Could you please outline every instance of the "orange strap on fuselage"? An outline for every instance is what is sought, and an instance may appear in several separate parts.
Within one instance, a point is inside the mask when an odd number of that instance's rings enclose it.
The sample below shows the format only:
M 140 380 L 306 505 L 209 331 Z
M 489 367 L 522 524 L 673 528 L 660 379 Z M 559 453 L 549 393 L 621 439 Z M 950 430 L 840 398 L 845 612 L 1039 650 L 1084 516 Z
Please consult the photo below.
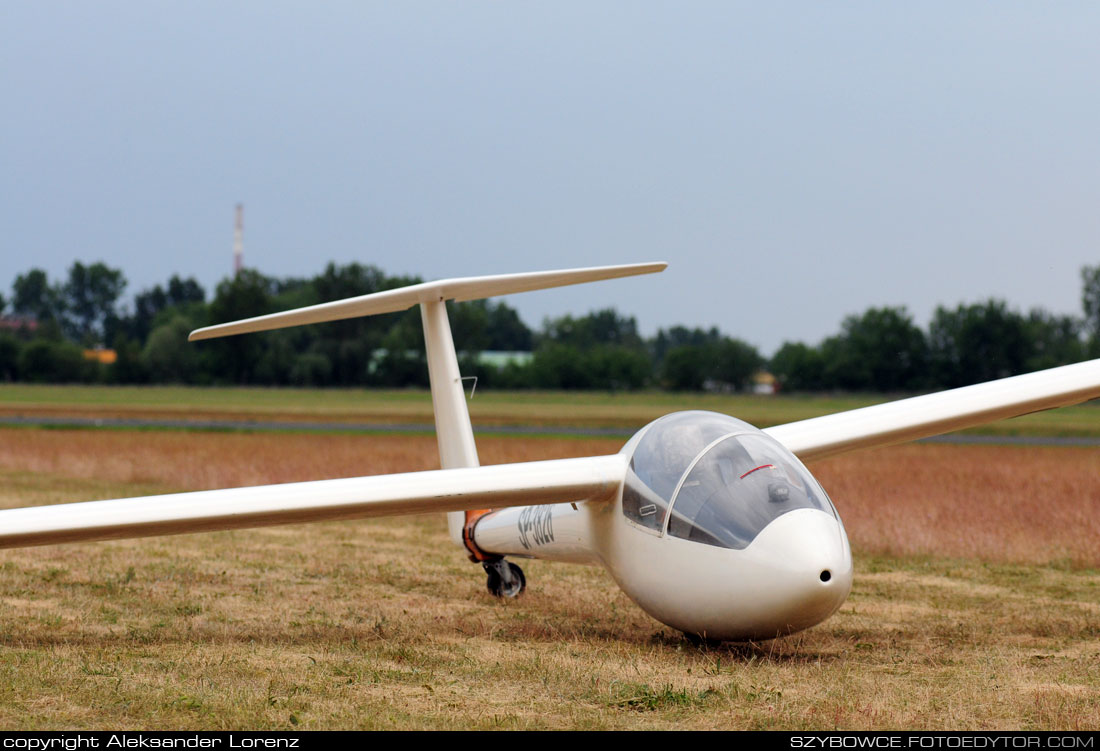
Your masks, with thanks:
M 501 557 L 498 555 L 486 553 L 478 548 L 474 540 L 474 528 L 478 520 L 491 512 L 491 508 L 481 510 L 467 510 L 465 513 L 465 523 L 463 527 L 462 536 L 463 542 L 470 554 L 471 560 L 475 562 L 482 562 L 494 560 Z

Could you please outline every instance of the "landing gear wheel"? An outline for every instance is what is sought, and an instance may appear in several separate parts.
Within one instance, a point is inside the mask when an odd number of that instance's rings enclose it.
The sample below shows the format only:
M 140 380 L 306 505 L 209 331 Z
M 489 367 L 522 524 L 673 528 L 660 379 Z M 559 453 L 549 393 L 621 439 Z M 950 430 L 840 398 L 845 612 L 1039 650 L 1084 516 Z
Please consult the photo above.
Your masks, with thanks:
M 493 596 L 503 598 L 514 598 L 518 596 L 524 591 L 526 584 L 525 577 L 521 568 L 513 563 L 500 558 L 499 560 L 482 562 L 487 575 L 487 589 Z

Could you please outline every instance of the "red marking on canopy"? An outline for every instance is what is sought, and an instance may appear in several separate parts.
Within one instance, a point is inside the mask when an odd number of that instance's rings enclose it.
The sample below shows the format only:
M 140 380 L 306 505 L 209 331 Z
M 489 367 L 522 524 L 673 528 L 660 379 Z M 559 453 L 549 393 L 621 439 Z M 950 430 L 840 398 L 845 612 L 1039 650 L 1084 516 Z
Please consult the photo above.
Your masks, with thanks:
M 774 465 L 770 464 L 764 464 L 756 467 L 748 471 L 741 475 L 739 479 L 743 479 L 749 475 L 759 470 L 769 468 L 775 469 Z

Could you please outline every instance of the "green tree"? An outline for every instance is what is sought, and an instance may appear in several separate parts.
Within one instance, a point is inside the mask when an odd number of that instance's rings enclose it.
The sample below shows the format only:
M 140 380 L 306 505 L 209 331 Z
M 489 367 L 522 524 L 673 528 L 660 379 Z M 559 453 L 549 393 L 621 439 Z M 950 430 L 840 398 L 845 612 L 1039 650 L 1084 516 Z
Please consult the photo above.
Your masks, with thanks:
M 686 344 L 674 347 L 665 353 L 660 371 L 660 381 L 665 387 L 677 391 L 702 391 L 710 367 L 705 346 Z
M 644 386 L 652 370 L 652 366 L 646 351 L 637 347 L 618 345 L 597 345 L 584 352 L 583 364 L 590 375 L 591 380 L 589 388 L 612 391 L 635 390 Z
M 374 384 L 391 387 L 427 386 L 429 381 L 421 323 L 418 316 L 404 314 L 398 317 L 383 339 L 381 345 L 372 362 L 373 368 L 371 379 Z
M 419 331 L 419 310 L 413 309 L 403 313 L 340 320 L 315 327 L 303 327 L 300 338 L 296 338 L 296 349 L 300 352 L 310 352 L 312 357 L 298 368 L 298 377 L 303 378 L 307 368 L 311 378 L 316 378 L 326 371 L 328 384 L 353 385 L 377 381 L 371 372 L 373 352 L 383 346 L 383 341 L 393 326 L 414 327 Z M 330 263 L 321 274 L 308 282 L 315 302 L 326 302 L 380 292 L 393 288 L 419 282 L 419 278 L 389 277 L 376 267 L 354 263 L 342 266 Z M 328 359 L 328 368 L 320 366 L 317 357 Z M 383 368 L 387 379 L 391 376 L 397 377 L 392 369 Z M 304 300 L 299 304 L 312 304 Z
M 741 340 L 734 338 L 726 338 L 714 345 L 716 367 L 711 380 L 721 388 L 729 387 L 738 390 L 745 390 L 751 387 L 753 375 L 763 367 L 765 361 L 756 348 Z
M 456 351 L 460 353 L 476 353 L 489 349 L 488 321 L 489 322 L 488 304 L 486 300 L 476 300 L 468 302 L 448 304 L 448 318 Z
M 289 372 L 289 382 L 298 386 L 320 386 L 328 384 L 331 375 L 331 363 L 327 357 L 316 352 L 306 352 L 297 356 Z
M 575 346 L 555 341 L 546 341 L 536 349 L 532 363 L 532 381 L 535 388 L 550 389 L 594 389 L 594 379 L 585 362 L 583 352 Z
M 142 383 L 148 380 L 148 374 L 144 366 L 142 358 L 142 349 L 138 342 L 119 331 L 115 336 L 112 343 L 112 347 L 116 354 L 116 360 L 110 371 L 111 380 L 117 383 L 127 384 Z
M 201 303 L 205 301 L 205 289 L 192 277 L 183 279 L 174 274 L 169 280 L 167 287 L 167 304 L 178 307 L 196 303 Z
M 1095 357 L 1100 356 L 1100 265 L 1096 266 L 1087 266 L 1081 269 L 1082 283 L 1082 304 L 1085 316 L 1084 325 L 1088 341 L 1089 355 Z
M 1083 333 L 1083 322 L 1075 317 L 1066 315 L 1055 315 L 1041 309 L 1032 309 L 1026 320 L 1026 329 L 1031 351 L 1025 364 L 1025 371 L 1032 371 L 1050 368 L 1081 361 L 1087 358 L 1087 343 Z
M 105 330 L 112 318 L 117 318 L 115 306 L 126 285 L 126 280 L 120 270 L 108 268 L 102 261 L 85 267 L 79 260 L 70 267 L 68 279 L 62 288 L 64 321 L 66 330 L 76 340 L 90 345 L 104 342 Z
M 40 323 L 58 319 L 62 310 L 61 295 L 57 288 L 50 285 L 46 272 L 36 268 L 17 276 L 13 284 L 13 296 L 12 305 L 15 315 L 30 316 Z
M 19 374 L 18 367 L 21 345 L 17 338 L 7 333 L 1 333 L 0 338 L 0 381 L 13 381 L 18 379 Z
M 18 368 L 21 380 L 49 383 L 64 383 L 92 380 L 93 366 L 84 358 L 82 348 L 70 342 L 38 338 L 27 343 L 19 353 Z
M 582 349 L 599 344 L 616 345 L 642 349 L 643 343 L 637 331 L 636 320 L 632 317 L 622 317 L 613 309 L 604 309 L 576 318 L 569 315 L 554 319 L 547 320 L 544 324 L 543 338 Z
M 688 345 L 695 346 L 700 346 L 717 342 L 724 338 L 716 327 L 706 330 L 699 328 L 690 329 L 683 326 L 673 326 L 667 330 L 659 329 L 651 345 L 654 357 L 659 363 L 664 360 L 669 351 L 675 348 Z
M 524 324 L 515 310 L 503 303 L 489 303 L 487 307 L 488 318 L 487 323 L 487 331 L 488 341 L 485 349 L 500 351 L 532 351 L 534 338 L 532 330 Z
M 166 311 L 173 310 L 186 316 L 198 312 L 197 308 L 205 302 L 205 289 L 193 278 L 183 279 L 173 274 L 165 287 L 157 285 L 136 295 L 134 301 L 134 312 L 125 322 L 125 327 L 129 336 L 140 341 L 145 341 L 152 330 L 159 323 L 168 322 L 158 320 Z
M 155 383 L 194 383 L 198 377 L 199 355 L 194 345 L 188 342 L 188 336 L 193 327 L 186 318 L 176 317 L 152 331 L 142 352 L 141 358 L 142 364 Z
M 820 348 L 810 346 L 800 342 L 785 342 L 771 359 L 769 366 L 784 390 L 795 391 L 821 391 L 827 388 L 825 376 L 825 362 Z
M 159 284 L 152 288 L 138 293 L 134 299 L 134 311 L 127 321 L 129 334 L 139 341 L 145 341 L 154 327 L 154 321 L 159 314 L 169 306 L 167 293 Z
M 743 390 L 749 387 L 753 375 L 764 365 L 764 360 L 755 347 L 737 339 L 722 337 L 715 341 L 706 341 L 700 344 L 682 344 L 668 351 L 661 366 L 661 381 L 665 386 L 674 390 Z
M 377 267 L 355 263 L 341 266 L 330 262 L 322 273 L 312 280 L 312 285 L 321 301 L 331 301 L 370 294 L 390 288 L 385 274 Z
M 652 368 L 644 343 L 638 333 L 635 318 L 621 316 L 613 309 L 604 309 L 580 317 L 566 316 L 545 321 L 540 343 L 536 349 L 531 367 L 533 385 L 542 388 L 619 390 L 640 388 L 649 378 Z
M 292 329 L 272 331 L 265 335 L 265 346 L 253 372 L 251 382 L 272 386 L 292 384 L 291 373 L 301 353 L 296 343 L 301 333 Z
M 983 303 L 959 306 L 953 310 L 937 307 L 930 325 L 929 339 L 933 368 L 938 384 L 950 388 L 984 382 L 1025 372 L 1032 350 L 1025 319 L 1019 314 L 1009 309 L 1004 301 L 991 299 Z
M 506 351 L 531 351 L 533 336 L 531 330 L 520 320 L 516 311 L 501 303 L 494 303 L 485 299 L 448 304 L 448 316 L 456 349 L 460 352 L 476 353 L 487 350 Z
M 852 315 L 845 318 L 840 335 L 827 339 L 822 346 L 825 382 L 832 387 L 846 390 L 887 392 L 920 388 L 927 383 L 929 362 L 928 343 L 922 331 L 914 324 L 905 308 L 870 308 L 861 315 Z
M 243 269 L 238 275 L 219 284 L 209 308 L 209 314 L 212 322 L 228 322 L 266 314 L 272 312 L 272 280 L 251 269 Z M 200 343 L 206 363 L 206 369 L 215 379 L 240 384 L 252 382 L 269 335 L 260 333 L 226 338 L 218 338 Z

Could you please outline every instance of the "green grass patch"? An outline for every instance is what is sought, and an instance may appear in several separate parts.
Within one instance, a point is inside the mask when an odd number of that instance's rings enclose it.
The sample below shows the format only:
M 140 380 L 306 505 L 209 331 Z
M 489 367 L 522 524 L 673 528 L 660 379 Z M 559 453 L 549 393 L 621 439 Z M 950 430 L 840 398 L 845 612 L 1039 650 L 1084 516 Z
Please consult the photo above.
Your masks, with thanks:
M 243 388 L 67 386 L 10 384 L 0 385 L 0 414 L 63 417 L 127 417 L 208 420 L 222 419 L 431 424 L 433 419 L 430 393 L 420 390 Z M 701 409 L 734 415 L 762 428 L 879 403 L 894 398 L 881 395 L 732 395 L 655 392 L 609 393 L 577 392 L 500 392 L 481 389 L 469 404 L 474 424 L 488 431 L 494 426 L 519 425 L 586 428 L 599 427 L 632 430 L 671 411 Z M 1100 412 L 1095 405 L 1079 405 L 1016 418 L 969 431 L 990 435 L 1100 436 Z

